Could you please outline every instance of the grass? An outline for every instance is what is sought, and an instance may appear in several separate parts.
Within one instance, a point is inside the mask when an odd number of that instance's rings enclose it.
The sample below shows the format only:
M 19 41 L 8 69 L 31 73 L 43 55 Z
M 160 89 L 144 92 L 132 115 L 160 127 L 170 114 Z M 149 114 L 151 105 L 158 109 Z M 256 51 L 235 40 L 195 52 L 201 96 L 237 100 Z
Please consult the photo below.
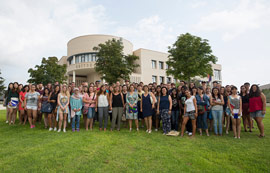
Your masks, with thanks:
M 0 172 L 104 172 L 206 172 L 269 172 L 270 148 L 270 117 L 266 116 L 264 120 L 266 138 L 261 139 L 256 136 L 260 133 L 256 127 L 252 133 L 245 133 L 242 129 L 241 139 L 234 139 L 232 132 L 228 135 L 222 137 L 210 136 L 211 137 L 197 135 L 193 140 L 186 136 L 184 138 L 163 136 L 160 131 L 150 134 L 146 134 L 144 130 L 130 132 L 126 129 L 123 129 L 119 132 L 99 132 L 97 126 L 92 132 L 83 130 L 72 133 L 69 127 L 67 133 L 50 132 L 44 129 L 43 125 L 39 125 L 34 129 L 30 129 L 29 126 L 16 125 L 10 126 L 5 123 L 5 111 L 0 111 Z M 267 115 L 270 115 L 270 108 L 267 108 Z

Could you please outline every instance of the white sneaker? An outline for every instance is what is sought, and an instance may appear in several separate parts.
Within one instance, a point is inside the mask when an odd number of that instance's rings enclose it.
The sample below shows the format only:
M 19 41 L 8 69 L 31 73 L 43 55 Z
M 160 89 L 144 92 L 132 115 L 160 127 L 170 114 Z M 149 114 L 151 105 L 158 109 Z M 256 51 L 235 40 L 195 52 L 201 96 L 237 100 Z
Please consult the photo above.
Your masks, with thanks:
M 6 124 L 10 122 L 8 121 L 7 119 Z
M 60 129 L 56 132 L 61 132 L 61 129 Z
M 150 130 L 148 132 L 150 135 L 152 131 Z
M 192 136 L 192 133 L 190 132 L 187 134 L 190 136 Z
M 185 133 L 188 134 L 190 132 L 186 131 Z
M 53 129 L 54 128 L 49 128 L 49 131 L 52 131 Z
M 57 128 L 55 126 L 54 131 L 57 131 Z
M 130 131 L 132 131 L 132 128 L 130 128 Z
M 155 129 L 156 133 L 158 130 L 159 129 Z
M 138 131 L 139 131 L 139 128 L 135 129 Z
M 64 134 L 66 131 L 66 129 L 63 129 Z
M 147 134 L 149 131 L 150 130 L 146 130 Z

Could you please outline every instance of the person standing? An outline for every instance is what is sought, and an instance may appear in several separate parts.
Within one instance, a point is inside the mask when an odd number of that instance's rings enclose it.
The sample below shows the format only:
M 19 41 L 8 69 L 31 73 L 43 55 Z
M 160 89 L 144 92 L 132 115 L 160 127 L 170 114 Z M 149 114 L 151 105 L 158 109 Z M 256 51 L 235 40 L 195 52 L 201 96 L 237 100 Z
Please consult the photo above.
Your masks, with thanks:
M 234 86 L 232 86 L 231 91 L 232 91 L 232 95 L 228 97 L 228 106 L 230 110 L 231 114 L 230 114 L 232 121 L 232 126 L 234 134 L 234 137 L 240 139 L 241 125 L 242 108 L 242 104 L 241 95 L 240 97 L 237 93 L 237 88 Z
M 71 115 L 72 121 L 72 132 L 75 132 L 75 127 L 76 129 L 78 131 L 80 131 L 80 120 L 82 112 L 81 110 L 82 110 L 83 105 L 82 98 L 79 93 L 79 89 L 78 88 L 74 88 L 74 93 L 70 98 Z M 76 122 L 76 126 L 75 126 L 75 122 Z
M 202 130 L 204 130 L 206 131 L 206 135 L 209 136 L 207 120 L 207 111 L 209 108 L 210 104 L 209 102 L 209 98 L 204 93 L 204 89 L 203 87 L 199 87 L 198 90 L 198 95 L 197 93 L 196 97 L 198 112 L 198 119 L 197 117 L 198 124 L 198 128 L 201 136 L 202 134 Z
M 178 131 L 179 123 L 178 125 L 180 113 L 179 101 L 177 92 L 176 88 L 173 88 L 171 92 L 172 104 L 172 130 L 177 131 Z
M 245 86 L 243 86 L 245 85 L 241 86 L 241 90 L 240 94 L 242 101 L 242 114 L 243 124 L 245 132 L 247 132 L 247 125 L 249 128 L 249 132 L 252 132 L 252 120 L 250 116 L 249 109 L 249 93 L 248 95 L 247 90 Z
M 188 90 L 186 90 L 185 93 L 186 97 L 184 109 L 184 116 L 182 126 L 181 133 L 181 137 L 183 137 L 186 124 L 190 118 L 192 125 L 192 137 L 194 137 L 196 132 L 196 119 L 198 115 L 197 102 L 195 96 L 191 95 L 191 92 Z
M 26 94 L 29 90 L 29 89 L 28 85 L 25 85 L 22 90 L 19 94 L 19 101 L 20 99 L 19 107 L 20 115 L 19 120 L 20 118 L 20 124 L 24 123 L 23 124 L 24 126 L 27 120 L 27 114 L 25 110 L 25 106 L 27 105 L 24 105 L 25 96 Z
M 147 133 L 151 133 L 152 131 L 152 120 L 153 110 L 155 106 L 155 97 L 153 93 L 148 91 L 150 90 L 146 84 L 143 88 L 144 92 L 144 94 L 142 94 L 141 102 L 140 105 L 140 109 L 143 114 L 143 118 L 144 118 L 147 130 L 146 131 Z
M 31 90 L 25 95 L 24 105 L 26 105 L 25 109 L 27 110 L 28 119 L 30 126 L 30 128 L 35 128 L 35 123 L 37 119 L 37 112 L 39 104 L 38 104 L 40 99 L 40 95 L 37 91 L 36 93 L 36 87 L 33 83 L 31 86 Z
M 102 85 L 99 90 L 97 94 L 96 109 L 97 113 L 98 111 L 99 119 L 99 129 L 101 132 L 103 124 L 103 119 L 104 121 L 104 131 L 108 130 L 107 129 L 108 119 L 108 113 L 109 99 L 109 95 L 106 91 L 106 89 L 104 85 Z
M 262 121 L 265 116 L 266 112 L 266 99 L 265 95 L 261 92 L 258 86 L 259 85 L 252 85 L 250 90 L 249 97 L 249 108 L 251 116 L 255 120 L 260 131 L 260 133 L 259 137 L 261 138 L 265 137 L 264 130 L 264 125 Z
M 117 85 L 114 87 L 114 91 L 111 93 L 110 98 L 110 108 L 112 111 L 112 119 L 111 130 L 112 132 L 115 128 L 116 121 L 117 119 L 117 130 L 120 131 L 121 121 L 123 113 L 124 104 L 124 100 L 123 95 L 120 91 L 120 87 L 121 86 Z
M 157 112 L 158 108 L 157 110 L 157 104 L 159 103 L 157 103 L 160 98 L 161 94 L 161 87 L 159 84 L 156 89 L 155 97 L 157 102 L 156 103 L 155 105 L 156 111 L 154 118 L 155 126 L 155 131 L 158 131 L 160 126 L 160 115 L 158 111 Z
M 131 84 L 129 88 L 129 91 L 126 96 L 126 119 L 128 120 L 129 124 L 130 131 L 132 131 L 132 120 L 136 121 L 135 122 L 137 132 L 138 130 L 139 132 L 138 115 L 138 109 L 137 105 L 138 99 L 138 93 L 134 91 L 135 89 L 133 84 Z
M 19 94 L 20 92 L 18 87 L 18 83 L 16 81 L 13 85 L 13 88 L 9 91 L 7 99 L 8 106 L 7 106 L 9 109 L 9 125 L 14 124 L 15 124 L 15 121 L 17 117 L 17 112 L 19 101 Z
M 87 117 L 86 128 L 87 132 L 88 130 L 89 125 L 90 127 L 91 132 L 93 128 L 93 120 L 95 116 L 96 98 L 96 93 L 94 92 L 94 88 L 95 87 L 91 86 L 89 88 L 89 93 L 85 93 L 83 97 L 84 106 L 87 106 L 86 107 L 86 108 L 84 107 L 84 112 L 88 107 L 87 113 Z
M 49 125 L 50 126 L 49 131 L 52 131 L 53 129 L 53 123 L 54 125 L 54 131 L 57 131 L 57 122 L 56 120 L 57 112 L 56 108 L 58 103 L 58 95 L 60 91 L 60 87 L 61 86 L 57 85 L 55 87 L 54 85 L 54 89 L 50 94 L 48 100 L 49 104 L 50 103 L 52 107 L 52 113 L 48 115 L 48 119 Z
M 214 131 L 216 135 L 218 135 L 222 136 L 222 119 L 223 109 L 224 101 L 223 97 L 220 93 L 218 88 L 213 88 L 212 90 L 212 94 L 210 98 L 210 103 L 212 106 L 212 113 L 214 124 Z M 217 128 L 217 124 L 218 126 L 220 128 Z
M 160 116 L 162 120 L 163 129 L 163 133 L 164 135 L 168 134 L 171 130 L 171 116 L 172 104 L 172 100 L 170 95 L 168 95 L 168 91 L 166 87 L 162 87 L 161 89 L 161 93 L 160 97 L 158 101 L 157 108 L 157 113 L 161 115 Z
M 49 114 L 53 113 L 52 112 L 52 108 L 51 105 L 48 101 L 50 93 L 50 90 L 48 88 L 44 88 L 44 91 L 42 96 L 41 97 L 41 114 L 44 114 L 44 120 L 45 128 L 49 127 L 48 126 L 48 120 Z
M 56 120 L 58 121 L 59 119 L 58 126 L 59 124 L 58 132 L 61 132 L 62 122 L 63 124 L 63 130 L 64 134 L 66 132 L 67 120 L 67 118 L 70 123 L 70 114 L 69 107 L 70 97 L 70 93 L 69 93 L 66 85 L 63 85 L 61 90 L 59 94 L 58 95 L 58 105 L 57 116 Z M 64 124 L 63 122 L 64 120 Z

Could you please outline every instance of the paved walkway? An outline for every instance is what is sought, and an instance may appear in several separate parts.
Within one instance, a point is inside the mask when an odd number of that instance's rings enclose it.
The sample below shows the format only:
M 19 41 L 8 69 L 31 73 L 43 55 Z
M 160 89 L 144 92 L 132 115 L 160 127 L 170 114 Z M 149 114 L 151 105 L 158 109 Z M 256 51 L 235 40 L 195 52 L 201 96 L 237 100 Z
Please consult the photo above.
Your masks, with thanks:
M 0 104 L 0 110 L 6 110 L 6 107 L 3 106 L 3 104 Z

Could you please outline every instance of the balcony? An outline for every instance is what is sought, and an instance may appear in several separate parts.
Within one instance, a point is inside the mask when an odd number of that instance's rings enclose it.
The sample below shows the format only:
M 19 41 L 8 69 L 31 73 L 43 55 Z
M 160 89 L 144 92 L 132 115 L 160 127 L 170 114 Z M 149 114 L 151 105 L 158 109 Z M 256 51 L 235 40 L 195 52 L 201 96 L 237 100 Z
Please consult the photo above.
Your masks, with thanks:
M 76 70 L 89 69 L 94 69 L 95 65 L 95 62 L 82 62 L 84 63 L 71 64 L 67 66 L 67 72 L 71 72 L 75 70 L 76 72 Z

